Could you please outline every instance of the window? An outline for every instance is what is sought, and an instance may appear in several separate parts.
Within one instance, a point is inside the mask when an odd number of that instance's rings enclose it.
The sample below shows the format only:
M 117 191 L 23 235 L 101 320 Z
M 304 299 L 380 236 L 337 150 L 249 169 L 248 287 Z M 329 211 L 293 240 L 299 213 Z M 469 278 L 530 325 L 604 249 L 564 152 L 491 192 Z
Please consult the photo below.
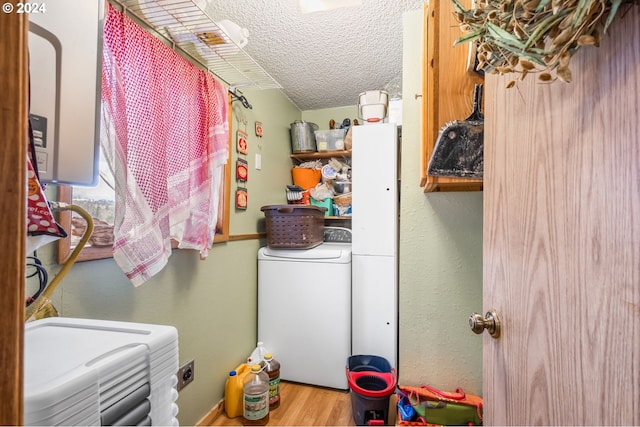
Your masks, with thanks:
M 112 257 L 113 225 L 115 206 L 115 197 L 113 179 L 109 167 L 101 161 L 100 170 L 100 182 L 98 186 L 87 188 L 83 187 L 59 186 L 58 201 L 79 206 L 85 210 L 94 218 L 94 231 L 90 239 L 80 253 L 76 261 L 84 261 L 108 258 Z M 58 240 L 58 263 L 62 264 L 66 261 L 83 234 L 85 221 L 76 214 L 69 211 L 62 211 L 59 215 L 58 221 L 68 234 L 67 238 Z M 214 242 L 229 241 L 230 190 L 231 176 L 231 167 L 229 159 L 224 169 L 221 193 L 219 215 L 216 234 Z M 229 98 L 228 114 L 229 132 L 229 156 L 231 156 L 231 121 L 231 98 Z M 173 247 L 177 247 L 176 241 Z

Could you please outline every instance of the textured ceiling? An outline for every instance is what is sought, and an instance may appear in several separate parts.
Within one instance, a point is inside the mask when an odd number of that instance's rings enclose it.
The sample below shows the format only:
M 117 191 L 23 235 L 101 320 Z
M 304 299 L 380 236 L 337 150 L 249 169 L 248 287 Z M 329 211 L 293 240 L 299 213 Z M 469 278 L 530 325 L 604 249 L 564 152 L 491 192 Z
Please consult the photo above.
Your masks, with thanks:
M 307 110 L 345 106 L 357 104 L 359 93 L 367 90 L 382 89 L 395 78 L 400 78 L 402 71 L 402 16 L 405 11 L 422 9 L 423 0 L 362 0 L 362 5 L 306 14 L 301 13 L 297 0 L 211 0 L 205 10 L 216 21 L 228 19 L 249 30 L 248 45 L 243 49 L 280 84 L 285 95 L 301 110 Z

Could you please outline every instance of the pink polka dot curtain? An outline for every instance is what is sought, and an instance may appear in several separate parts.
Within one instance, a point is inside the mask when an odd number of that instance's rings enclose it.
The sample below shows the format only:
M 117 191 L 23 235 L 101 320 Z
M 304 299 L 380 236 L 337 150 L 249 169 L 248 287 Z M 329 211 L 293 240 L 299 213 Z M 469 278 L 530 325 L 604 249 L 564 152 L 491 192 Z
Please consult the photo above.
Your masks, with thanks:
M 201 257 L 206 257 L 213 242 L 219 212 L 220 184 L 228 155 L 227 90 L 213 75 L 196 67 L 109 4 L 104 33 L 102 95 L 103 121 L 102 128 L 104 152 L 114 172 L 116 187 L 114 242 L 114 259 L 135 287 L 140 285 L 164 268 L 171 254 L 171 238 L 179 242 L 179 248 L 199 250 Z

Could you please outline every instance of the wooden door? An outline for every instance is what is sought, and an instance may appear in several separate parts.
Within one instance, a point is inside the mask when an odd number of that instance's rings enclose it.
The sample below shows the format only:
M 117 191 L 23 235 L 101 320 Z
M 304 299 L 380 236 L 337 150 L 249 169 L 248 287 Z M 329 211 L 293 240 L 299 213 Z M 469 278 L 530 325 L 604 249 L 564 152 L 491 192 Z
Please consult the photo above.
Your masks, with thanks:
M 504 89 L 509 77 L 488 76 L 486 81 L 485 116 L 484 235 L 484 312 L 494 307 L 502 319 L 502 334 L 497 340 L 484 333 L 484 389 L 486 425 L 640 425 L 640 65 L 640 7 L 620 16 L 599 48 L 584 48 L 572 59 L 573 83 L 539 84 L 530 75 L 514 89 Z
M 0 98 L 0 215 L 2 219 L 3 240 L 0 252 L 0 260 L 2 307 L 0 311 L 0 323 L 2 330 L 0 341 L 0 364 L 2 368 L 0 376 L 0 425 L 21 425 L 23 420 L 23 335 L 25 304 L 26 201 L 27 194 L 26 183 L 27 116 L 28 112 L 27 105 L 27 32 L 28 24 L 27 15 L 14 13 L 0 13 L 0 87 L 2 91 Z

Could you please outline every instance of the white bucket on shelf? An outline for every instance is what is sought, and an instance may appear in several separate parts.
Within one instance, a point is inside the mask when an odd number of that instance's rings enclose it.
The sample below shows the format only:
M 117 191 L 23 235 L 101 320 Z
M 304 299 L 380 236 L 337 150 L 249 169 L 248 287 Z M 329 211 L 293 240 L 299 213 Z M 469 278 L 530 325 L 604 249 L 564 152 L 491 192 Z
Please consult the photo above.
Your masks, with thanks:
M 360 93 L 358 105 L 359 116 L 367 123 L 381 122 L 386 118 L 388 107 L 388 92 L 381 90 L 371 90 Z

